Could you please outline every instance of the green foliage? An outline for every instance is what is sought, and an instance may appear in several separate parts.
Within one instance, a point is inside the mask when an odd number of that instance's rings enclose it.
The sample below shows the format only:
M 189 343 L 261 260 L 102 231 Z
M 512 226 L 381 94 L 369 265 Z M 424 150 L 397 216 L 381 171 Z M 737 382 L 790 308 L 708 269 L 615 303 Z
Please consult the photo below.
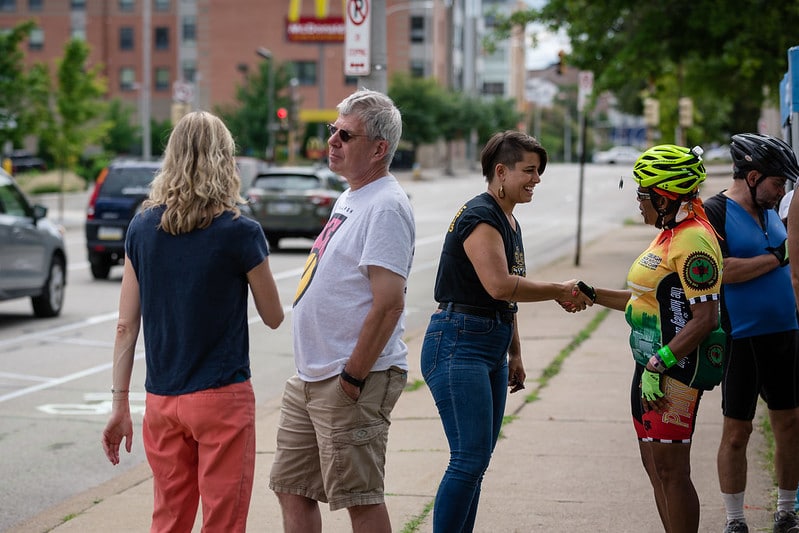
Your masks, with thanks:
M 13 146 L 20 146 L 25 135 L 31 132 L 31 119 L 29 111 L 28 84 L 28 78 L 24 69 L 24 56 L 20 48 L 21 43 L 36 26 L 32 20 L 20 24 L 5 33 L 0 33 L 0 149 L 4 146 L 7 141 L 11 141 Z
M 439 125 L 439 119 L 445 106 L 447 96 L 445 91 L 431 78 L 425 78 L 413 77 L 405 73 L 397 73 L 392 77 L 388 92 L 388 96 L 392 99 L 402 115 L 403 123 L 403 140 L 412 144 L 415 149 L 421 144 L 430 143 L 438 139 L 442 135 Z
M 260 61 L 258 71 L 254 74 L 246 73 L 242 84 L 238 85 L 236 92 L 236 105 L 217 107 L 216 113 L 222 118 L 235 138 L 240 153 L 249 154 L 264 154 L 269 143 L 269 135 L 267 129 L 268 120 L 271 113 L 273 124 L 277 123 L 276 110 L 281 107 L 291 109 L 291 97 L 287 89 L 294 74 L 291 64 L 274 64 L 274 105 L 269 110 L 269 66 L 274 59 Z M 273 144 L 277 147 L 277 140 Z
M 677 0 L 670 2 L 635 2 L 631 0 L 611 0 L 599 3 L 588 0 L 550 0 L 540 9 L 523 10 L 498 20 L 495 38 L 506 37 L 513 26 L 537 22 L 547 29 L 565 29 L 572 47 L 567 63 L 579 69 L 595 72 L 595 95 L 606 90 L 625 97 L 619 99 L 620 109 L 632 113 L 640 113 L 640 98 L 646 94 L 660 99 L 663 137 L 670 138 L 676 123 L 676 101 L 681 96 L 690 96 L 694 101 L 698 126 L 689 132 L 689 142 L 725 140 L 730 132 L 755 131 L 763 102 L 777 103 L 779 82 L 787 70 L 787 49 L 796 44 L 793 34 L 785 29 L 799 26 L 799 2 L 767 2 L 763 0 Z
M 37 103 L 40 129 L 39 133 L 44 150 L 52 157 L 56 168 L 73 170 L 77 168 L 80 157 L 87 147 L 100 141 L 105 135 L 111 124 L 101 119 L 106 116 L 106 104 L 102 100 L 106 90 L 105 79 L 100 76 L 100 65 L 90 69 L 86 67 L 89 50 L 88 45 L 81 39 L 72 39 L 66 45 L 63 58 L 59 62 L 56 77 L 56 84 L 49 99 L 40 93 Z M 36 72 L 40 77 L 38 91 L 50 86 L 45 67 L 39 67 Z
M 107 117 L 110 127 L 102 140 L 102 147 L 106 152 L 114 154 L 130 154 L 141 153 L 141 135 L 140 128 L 134 125 L 132 120 L 133 108 L 118 99 L 114 99 L 109 102 Z
M 151 118 L 151 153 L 155 156 L 159 156 L 163 155 L 167 143 L 173 127 L 170 118 L 159 122 Z

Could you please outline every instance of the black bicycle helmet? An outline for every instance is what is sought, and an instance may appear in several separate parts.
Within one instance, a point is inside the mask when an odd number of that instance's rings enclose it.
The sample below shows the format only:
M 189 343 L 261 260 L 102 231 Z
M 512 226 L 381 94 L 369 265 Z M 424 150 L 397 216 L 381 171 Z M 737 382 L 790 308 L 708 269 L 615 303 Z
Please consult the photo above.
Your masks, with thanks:
M 732 136 L 730 148 L 732 158 L 735 169 L 742 171 L 757 170 L 763 174 L 761 179 L 769 176 L 784 177 L 793 182 L 799 181 L 799 167 L 795 154 L 790 146 L 782 140 L 771 136 L 757 133 L 743 133 Z

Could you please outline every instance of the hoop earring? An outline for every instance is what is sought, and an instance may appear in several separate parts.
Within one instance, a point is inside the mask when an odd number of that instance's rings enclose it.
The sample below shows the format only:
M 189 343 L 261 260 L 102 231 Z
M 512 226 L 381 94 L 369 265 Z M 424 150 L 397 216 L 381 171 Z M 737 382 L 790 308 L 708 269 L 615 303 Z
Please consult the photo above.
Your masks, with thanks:
M 498 197 L 502 200 L 505 196 L 504 186 L 502 183 L 498 191 Z

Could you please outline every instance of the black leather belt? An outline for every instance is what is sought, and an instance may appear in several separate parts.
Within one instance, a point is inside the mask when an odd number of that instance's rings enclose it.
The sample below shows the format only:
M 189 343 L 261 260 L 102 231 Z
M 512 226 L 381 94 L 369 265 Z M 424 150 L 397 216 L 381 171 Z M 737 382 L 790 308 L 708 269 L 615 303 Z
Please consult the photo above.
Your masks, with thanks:
M 497 319 L 505 323 L 513 323 L 515 313 L 508 310 L 500 310 L 463 304 L 451 303 L 440 303 L 438 309 L 475 316 L 493 319 Z

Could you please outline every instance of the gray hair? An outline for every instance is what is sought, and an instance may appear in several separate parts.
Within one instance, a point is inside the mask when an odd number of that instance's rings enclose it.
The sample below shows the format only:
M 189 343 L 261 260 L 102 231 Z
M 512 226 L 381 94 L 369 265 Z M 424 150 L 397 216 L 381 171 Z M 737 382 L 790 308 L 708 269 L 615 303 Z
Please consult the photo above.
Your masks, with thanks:
M 354 115 L 364 124 L 366 134 L 371 139 L 381 139 L 388 142 L 387 154 L 383 160 L 387 168 L 391 164 L 402 134 L 402 120 L 401 113 L 390 98 L 382 93 L 364 88 L 357 91 L 346 98 L 336 108 L 341 116 Z

